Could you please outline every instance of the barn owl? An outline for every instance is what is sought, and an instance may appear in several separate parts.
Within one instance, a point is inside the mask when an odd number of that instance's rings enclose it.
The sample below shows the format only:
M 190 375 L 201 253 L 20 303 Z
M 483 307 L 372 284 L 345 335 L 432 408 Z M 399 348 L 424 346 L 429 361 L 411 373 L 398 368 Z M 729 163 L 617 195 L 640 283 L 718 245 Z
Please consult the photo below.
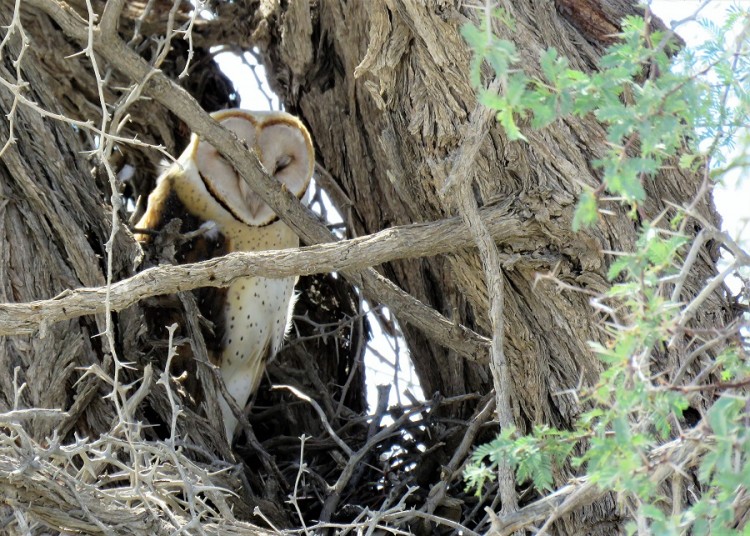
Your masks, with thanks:
M 176 162 L 158 179 L 156 188 L 149 197 L 146 212 L 136 225 L 136 231 L 158 231 L 175 218 L 182 220 L 181 234 L 196 232 L 195 236 L 178 247 L 175 257 L 179 263 L 196 262 L 235 251 L 253 251 L 294 247 L 299 245 L 299 238 L 252 190 L 215 148 L 194 134 L 188 146 Z M 204 333 L 210 360 L 218 366 L 228 391 L 240 407 L 244 407 L 249 397 L 257 388 L 267 361 L 277 352 L 285 336 L 292 308 L 295 278 L 271 279 L 260 277 L 244 277 L 236 280 L 227 288 L 206 288 L 195 291 L 200 313 L 214 324 L 213 331 Z M 303 124 L 293 116 L 282 112 L 257 112 L 235 109 L 213 113 L 213 117 L 254 150 L 266 171 L 300 199 L 305 195 L 313 172 L 314 154 L 311 138 Z M 231 444 L 238 421 L 223 396 L 218 402 L 222 411 L 227 438 Z M 140 242 L 148 242 L 154 233 L 137 233 Z

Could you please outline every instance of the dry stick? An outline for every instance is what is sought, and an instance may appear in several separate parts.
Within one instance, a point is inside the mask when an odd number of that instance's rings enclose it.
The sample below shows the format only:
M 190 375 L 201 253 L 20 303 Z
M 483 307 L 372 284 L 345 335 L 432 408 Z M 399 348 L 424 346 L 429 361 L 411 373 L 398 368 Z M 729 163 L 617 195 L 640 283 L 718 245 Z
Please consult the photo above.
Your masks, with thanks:
M 144 367 L 140 386 L 131 397 L 124 399 L 122 414 L 127 418 L 115 417 L 111 427 L 111 435 L 115 437 L 121 434 L 133 421 L 133 416 L 138 406 L 146 396 L 152 387 L 153 369 L 150 363 Z M 100 459 L 93 462 L 87 472 L 82 474 L 81 481 L 87 484 L 91 484 L 97 481 L 101 477 L 103 469 L 110 462 L 105 459 Z M 127 438 L 128 446 L 130 446 L 130 440 Z M 113 379 L 110 379 L 109 383 L 113 383 Z
M 68 417 L 68 413 L 59 409 L 51 408 L 28 408 L 30 409 L 12 410 L 4 413 L 0 412 L 0 423 L 7 422 L 18 422 L 33 419 L 58 420 Z
M 273 390 L 278 390 L 285 389 L 289 391 L 298 398 L 307 402 L 312 405 L 329 435 L 340 448 L 350 457 L 354 456 L 354 452 L 338 435 L 333 429 L 326 416 L 324 411 L 316 401 L 294 387 L 289 385 L 275 385 L 270 388 Z
M 454 453 L 448 464 L 443 468 L 444 478 L 430 489 L 427 500 L 423 508 L 428 514 L 433 514 L 444 498 L 448 486 L 458 475 L 459 470 L 469 453 L 476 435 L 481 427 L 490 418 L 491 414 L 496 408 L 496 398 L 488 394 L 488 399 L 484 405 L 479 404 L 480 410 L 470 419 L 470 423 L 459 446 Z
M 161 72 L 155 69 L 133 51 L 114 33 L 105 35 L 98 26 L 93 30 L 94 50 L 118 70 L 134 80 L 143 82 L 145 93 L 153 98 L 183 120 L 191 130 L 219 150 L 257 194 L 307 243 L 327 243 L 337 241 L 331 232 L 287 190 L 266 174 L 254 153 L 248 151 L 235 135 L 226 130 L 209 116 L 189 94 Z M 486 340 L 478 334 L 462 326 L 458 326 L 381 276 L 372 267 L 361 271 L 346 270 L 341 273 L 362 289 L 369 298 L 387 305 L 399 314 L 400 318 L 421 330 L 435 341 L 452 349 L 462 356 L 477 359 L 486 354 Z M 27 0 L 27 5 L 40 9 L 49 15 L 69 37 L 85 43 L 88 37 L 87 22 L 65 4 L 52 0 Z
M 683 286 L 687 278 L 688 273 L 690 272 L 699 255 L 701 249 L 708 239 L 707 234 L 705 229 L 702 229 L 693 240 L 691 247 L 684 261 L 671 296 L 671 301 L 675 303 L 679 302 L 682 292 Z
M 358 367 L 364 367 L 364 353 L 362 348 L 365 343 L 364 316 L 362 309 L 362 300 L 361 296 L 359 297 L 358 310 L 356 324 L 358 332 L 357 341 L 357 347 L 353 355 L 357 357 L 351 366 L 346 382 L 341 390 L 340 399 L 333 417 L 337 418 L 341 415 L 348 392 L 357 373 Z M 354 332 L 354 322 L 352 325 L 352 332 Z
M 341 494 L 353 476 L 357 467 L 371 449 L 379 443 L 392 435 L 401 433 L 401 428 L 413 415 L 422 411 L 432 403 L 428 401 L 403 412 L 395 421 L 372 436 L 367 441 L 361 448 L 351 455 L 335 484 L 330 490 L 330 494 L 326 500 L 320 515 L 320 519 L 324 521 L 328 521 L 338 506 L 341 499 Z M 452 401 L 462 400 L 461 396 L 450 399 Z
M 295 480 L 293 492 L 290 496 L 290 501 L 296 511 L 301 524 L 304 531 L 305 535 L 309 536 L 310 533 L 306 525 L 304 516 L 299 508 L 298 495 L 299 482 L 303 474 L 306 472 L 307 466 L 304 460 L 304 448 L 306 439 L 311 438 L 303 433 L 300 437 L 300 444 L 299 467 Z
M 505 516 L 500 520 L 490 508 L 485 509 L 491 518 L 492 526 L 491 534 L 504 536 L 523 529 L 532 523 L 542 520 L 556 520 L 571 511 L 579 507 L 592 502 L 607 493 L 601 490 L 589 481 L 572 484 L 565 486 L 553 494 L 545 497 L 517 511 Z
M 679 318 L 677 326 L 684 327 L 687 323 L 699 310 L 706 299 L 724 284 L 725 280 L 736 270 L 740 267 L 742 263 L 739 259 L 735 259 L 731 264 L 726 267 L 723 271 L 712 278 L 706 283 L 700 292 L 683 310 Z
M 396 259 L 432 255 L 472 246 L 469 229 L 458 217 L 430 223 L 396 227 L 359 238 L 295 249 L 257 252 L 236 252 L 224 257 L 193 264 L 162 266 L 146 270 L 110 286 L 110 298 L 112 310 L 122 310 L 149 296 L 173 293 L 208 286 L 226 286 L 237 277 L 260 276 L 279 278 L 307 274 L 355 269 Z M 20 304 L 0 304 L 0 335 L 32 334 L 44 322 L 50 323 L 104 311 L 104 287 L 66 291 L 52 299 Z M 506 204 L 481 210 L 481 215 L 495 236 L 500 239 L 512 240 L 526 230 L 519 220 L 509 216 Z M 454 341 L 453 346 L 465 356 L 474 352 L 478 354 L 470 357 L 481 361 L 482 354 L 487 347 L 487 339 L 466 330 L 464 341 Z M 534 261 L 538 264 L 547 264 L 555 260 L 551 259 Z
M 442 194 L 447 201 L 451 200 L 456 204 L 478 247 L 483 266 L 490 304 L 489 316 L 492 328 L 492 337 L 490 353 L 490 368 L 495 389 L 497 415 L 501 428 L 506 429 L 514 424 L 511 402 L 511 387 L 507 362 L 504 352 L 504 321 L 503 317 L 504 297 L 502 262 L 501 257 L 491 233 L 482 220 L 473 191 L 474 166 L 476 157 L 484 142 L 496 113 L 478 102 L 470 116 L 469 123 L 466 128 L 466 136 L 459 150 Z M 500 515 L 506 515 L 519 509 L 513 472 L 508 462 L 502 461 L 498 465 L 498 477 L 499 491 L 502 503 Z M 502 80 L 497 78 L 488 88 L 488 92 L 495 93 L 501 89 Z
M 117 31 L 117 28 L 121 13 L 124 8 L 125 0 L 108 0 L 105 4 L 101 17 L 99 25 L 103 34 L 108 35 L 115 35 Z
M 400 511 L 396 511 L 382 515 L 380 519 L 387 521 L 398 520 L 404 518 L 408 519 L 415 518 L 420 518 L 438 525 L 445 525 L 454 529 L 457 534 L 464 534 L 468 536 L 478 536 L 478 533 L 475 532 L 461 524 L 452 520 L 429 513 L 424 512 L 411 509 L 407 510 L 401 509 Z M 410 531 L 408 534 L 412 534 Z
M 713 338 L 702 344 L 685 357 L 682 363 L 670 383 L 674 385 L 680 385 L 683 378 L 696 359 L 712 348 L 721 344 L 728 339 L 736 337 L 740 328 L 743 324 L 741 317 L 732 321 L 724 328 L 716 332 L 713 336 Z M 709 368 L 705 368 L 693 379 L 691 383 L 698 384 L 703 378 L 705 372 L 710 373 L 717 363 L 715 361 Z
M 366 443 L 376 434 L 381 422 L 387 411 L 391 385 L 377 385 L 378 396 L 376 409 L 369 424 L 368 429 Z M 364 474 L 367 467 L 368 459 L 363 459 L 357 466 L 348 483 L 349 489 L 355 489 Z M 324 507 L 320 516 L 320 522 L 326 522 L 330 520 L 330 515 L 334 513 L 328 509 L 324 503 Z

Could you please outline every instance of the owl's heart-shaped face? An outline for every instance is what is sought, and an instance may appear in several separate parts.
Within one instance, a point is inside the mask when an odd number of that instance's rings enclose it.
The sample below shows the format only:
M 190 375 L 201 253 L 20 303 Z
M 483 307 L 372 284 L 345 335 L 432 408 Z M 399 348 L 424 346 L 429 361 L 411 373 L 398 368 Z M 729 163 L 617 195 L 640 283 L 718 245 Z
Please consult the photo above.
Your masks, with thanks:
M 310 137 L 306 129 L 296 118 L 282 112 L 257 113 L 240 110 L 216 112 L 213 116 L 225 127 L 234 132 L 247 147 L 255 151 L 261 163 L 269 174 L 283 184 L 291 192 L 300 199 L 306 193 L 313 172 L 314 154 Z M 198 140 L 193 155 L 198 170 L 209 192 L 220 204 L 238 220 L 248 225 L 257 226 L 268 224 L 276 219 L 276 215 L 248 185 L 231 165 L 209 143 Z

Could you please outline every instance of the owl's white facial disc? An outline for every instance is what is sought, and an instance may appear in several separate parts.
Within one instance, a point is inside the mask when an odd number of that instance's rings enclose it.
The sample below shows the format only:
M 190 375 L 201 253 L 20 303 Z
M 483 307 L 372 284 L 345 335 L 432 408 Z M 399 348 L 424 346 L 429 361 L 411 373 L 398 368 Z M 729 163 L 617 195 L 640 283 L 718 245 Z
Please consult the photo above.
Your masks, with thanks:
M 254 149 L 267 172 L 286 186 L 292 193 L 301 198 L 307 189 L 314 165 L 311 145 L 308 134 L 295 118 L 283 113 L 259 114 L 255 117 L 244 111 L 231 113 L 221 112 L 217 114 L 223 126 L 234 132 L 250 149 Z M 272 221 L 276 215 L 249 186 L 229 163 L 207 142 L 199 141 L 195 154 L 197 167 L 208 189 L 218 202 L 236 218 L 249 225 L 263 225 Z
M 286 186 L 289 191 L 298 198 L 302 198 L 308 187 L 314 165 L 313 154 L 309 145 L 309 137 L 297 125 L 272 119 L 268 119 L 264 124 L 257 141 L 259 156 L 263 165 L 273 177 Z

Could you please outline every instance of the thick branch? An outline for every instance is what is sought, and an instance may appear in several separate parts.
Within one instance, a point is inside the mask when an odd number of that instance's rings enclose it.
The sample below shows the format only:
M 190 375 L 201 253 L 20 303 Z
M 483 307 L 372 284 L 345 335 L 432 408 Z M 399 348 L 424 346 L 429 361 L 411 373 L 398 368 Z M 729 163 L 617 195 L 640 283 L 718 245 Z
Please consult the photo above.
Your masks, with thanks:
M 287 250 L 232 254 L 198 263 L 176 266 L 168 265 L 146 270 L 111 286 L 110 295 L 112 310 L 122 310 L 149 296 L 179 292 L 207 286 L 228 286 L 236 277 L 261 276 L 278 278 L 317 273 L 357 269 L 401 258 L 411 258 L 450 252 L 472 246 L 470 231 L 458 217 L 426 224 L 416 224 L 388 229 L 375 234 L 340 242 Z M 65 292 L 56 298 L 21 304 L 0 304 L 0 335 L 30 334 L 44 324 L 104 311 L 104 286 Z M 510 217 L 505 206 L 496 206 L 485 209 L 481 212 L 487 226 L 496 238 L 502 241 L 510 241 L 523 234 L 525 228 L 518 219 Z M 455 344 L 461 344 L 462 354 L 473 359 L 486 362 L 487 340 L 466 330 Z M 454 331 L 461 328 L 450 323 Z M 454 336 L 450 333 L 443 333 L 442 337 Z
M 496 409 L 500 426 L 505 430 L 514 424 L 511 402 L 511 382 L 509 376 L 509 369 L 504 350 L 504 286 L 501 256 L 490 231 L 481 219 L 479 209 L 473 190 L 475 160 L 494 120 L 495 112 L 478 102 L 470 117 L 466 138 L 460 149 L 445 186 L 446 193 L 453 193 L 456 206 L 467 225 L 478 248 L 483 268 L 489 299 L 489 313 L 492 329 L 492 336 L 490 350 L 490 368 L 492 373 L 496 399 Z M 518 506 L 514 475 L 509 463 L 501 462 L 498 466 L 498 476 L 499 490 L 502 502 L 501 514 L 508 514 L 517 510 Z M 502 85 L 499 78 L 487 89 L 493 93 L 499 91 Z

